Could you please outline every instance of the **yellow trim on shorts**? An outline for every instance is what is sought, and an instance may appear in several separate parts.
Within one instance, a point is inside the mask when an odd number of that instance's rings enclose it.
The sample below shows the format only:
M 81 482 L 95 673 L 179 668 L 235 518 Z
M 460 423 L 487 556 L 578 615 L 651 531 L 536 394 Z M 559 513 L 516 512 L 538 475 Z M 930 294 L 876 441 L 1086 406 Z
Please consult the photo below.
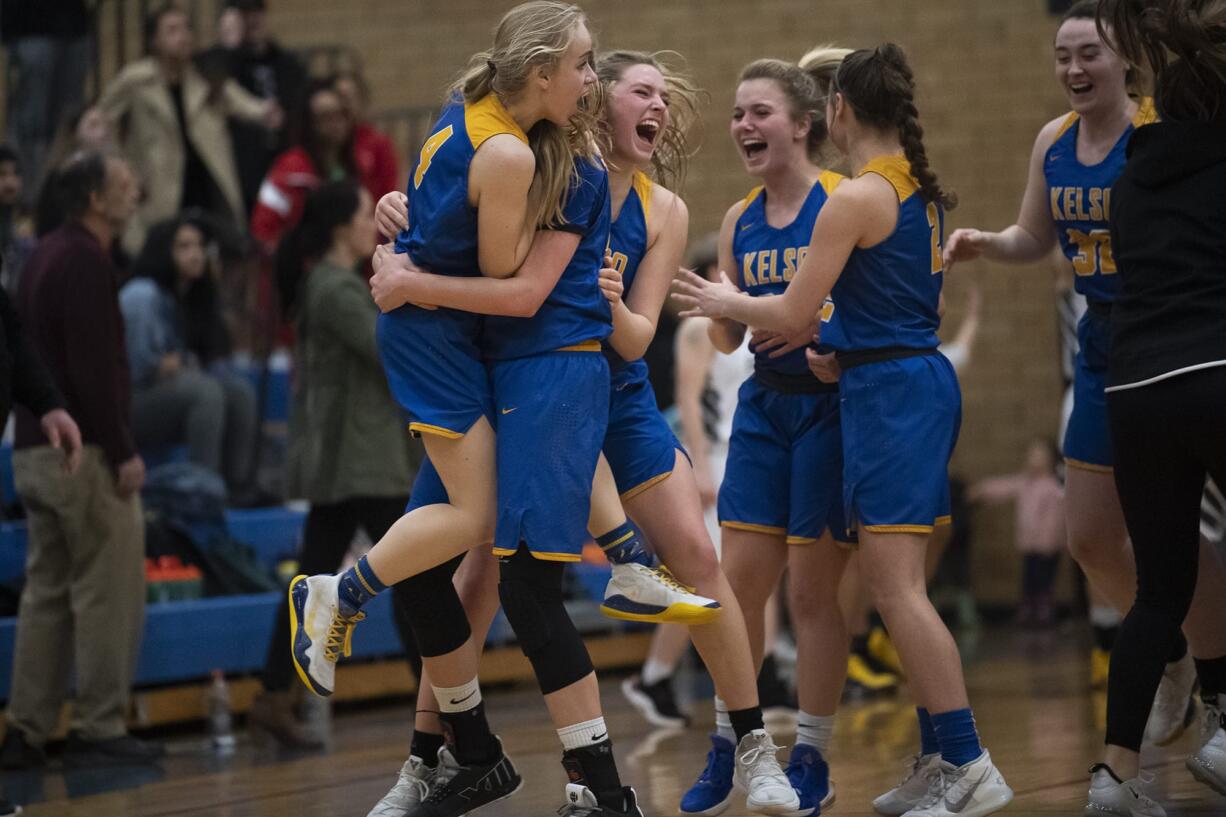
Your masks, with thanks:
M 720 526 L 736 530 L 773 535 L 787 535 L 787 529 L 783 527 L 770 526 L 741 522 L 720 520 Z
M 449 439 L 459 439 L 464 436 L 464 432 L 459 432 L 439 426 L 416 422 L 409 423 L 409 431 L 419 434 L 427 433 Z
M 790 546 L 803 546 L 812 545 L 817 543 L 821 540 L 818 538 L 804 537 L 789 535 L 786 538 L 786 544 Z
M 864 529 L 873 533 L 892 533 L 915 534 L 928 534 L 932 533 L 934 529 L 934 525 L 908 524 L 888 524 L 886 525 L 863 525 Z
M 536 552 L 529 549 L 529 553 L 533 558 L 544 561 L 565 562 L 578 562 L 582 560 L 581 555 L 577 554 Z M 493 548 L 493 554 L 500 557 L 507 556 L 514 556 L 518 551 L 518 549 Z
M 945 526 L 952 525 L 952 515 L 946 515 L 938 517 L 934 520 L 934 526 Z
M 1066 457 L 1064 460 L 1067 466 L 1095 473 L 1113 473 L 1114 469 L 1113 466 L 1109 466 L 1072 459 Z
M 669 471 L 659 474 L 620 494 L 620 498 L 623 502 L 633 498 L 669 478 L 672 474 L 674 470 L 670 469 Z
M 561 347 L 555 350 L 557 352 L 600 352 L 602 347 L 600 340 L 587 340 L 577 344 Z

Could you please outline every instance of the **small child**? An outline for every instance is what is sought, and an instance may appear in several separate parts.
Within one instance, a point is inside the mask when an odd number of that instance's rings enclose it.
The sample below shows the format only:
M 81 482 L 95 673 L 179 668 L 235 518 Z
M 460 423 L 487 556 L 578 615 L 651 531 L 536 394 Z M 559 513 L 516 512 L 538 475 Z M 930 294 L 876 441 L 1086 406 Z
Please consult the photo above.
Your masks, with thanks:
M 1023 555 L 1023 587 L 1018 622 L 1025 626 L 1049 627 L 1055 623 L 1053 589 L 1061 553 L 1065 548 L 1066 536 L 1063 506 L 1063 488 L 1056 471 L 1060 459 L 1055 446 L 1047 440 L 1036 439 L 1029 445 L 1023 470 L 1016 474 L 986 479 L 972 486 L 969 497 L 971 502 L 1015 500 L 1015 544 Z

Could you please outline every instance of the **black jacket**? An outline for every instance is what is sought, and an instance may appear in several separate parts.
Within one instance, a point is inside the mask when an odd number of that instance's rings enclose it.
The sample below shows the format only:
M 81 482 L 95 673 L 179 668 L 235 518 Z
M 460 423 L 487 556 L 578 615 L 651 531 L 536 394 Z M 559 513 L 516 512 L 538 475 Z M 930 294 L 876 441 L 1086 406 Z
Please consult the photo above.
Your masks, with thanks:
M 6 420 L 15 401 L 27 409 L 37 418 L 53 409 L 63 407 L 64 402 L 51 377 L 38 358 L 31 343 L 22 333 L 17 312 L 7 292 L 0 287 L 0 378 L 0 425 Z
M 1112 190 L 1111 245 L 1120 277 L 1120 290 L 1112 308 L 1112 333 L 1108 386 L 1136 384 L 1226 359 L 1226 194 L 1226 121 L 1212 122 L 1161 122 L 1138 128 L 1129 143 L 1127 166 Z

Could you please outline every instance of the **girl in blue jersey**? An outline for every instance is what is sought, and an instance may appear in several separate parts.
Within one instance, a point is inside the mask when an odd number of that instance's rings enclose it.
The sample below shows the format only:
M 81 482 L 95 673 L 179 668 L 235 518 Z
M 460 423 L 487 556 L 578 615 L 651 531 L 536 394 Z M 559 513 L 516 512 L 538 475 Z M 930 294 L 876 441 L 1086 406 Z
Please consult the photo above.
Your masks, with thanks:
M 1150 99 L 1134 100 L 1127 91 L 1131 68 L 1103 39 L 1095 23 L 1096 1 L 1082 0 L 1065 14 L 1055 37 L 1056 75 L 1065 91 L 1072 111 L 1047 123 L 1039 132 L 1031 156 L 1027 184 L 1016 223 L 997 233 L 965 228 L 952 232 L 945 250 L 946 265 L 981 257 L 1009 263 L 1028 263 L 1044 258 L 1057 243 L 1073 267 L 1075 289 L 1086 297 L 1088 308 L 1078 327 L 1079 346 L 1074 371 L 1074 402 L 1063 445 L 1066 462 L 1066 516 L 1069 549 L 1095 588 L 1122 614 L 1132 607 L 1136 589 L 1135 564 L 1113 475 L 1113 456 L 1107 420 L 1105 391 L 1109 341 L 1109 316 L 1119 283 L 1108 230 L 1112 187 L 1125 166 L 1127 143 L 1136 128 L 1156 119 Z M 1165 745 L 1183 733 L 1196 673 L 1182 637 L 1172 653 L 1146 734 L 1147 741 Z M 1192 615 L 1184 629 L 1195 645 L 1199 628 L 1206 627 L 1201 638 L 1212 638 L 1216 617 Z
M 658 409 L 642 357 L 654 335 L 659 313 L 682 256 L 688 230 L 688 213 L 682 200 L 662 184 L 680 183 L 685 161 L 684 117 L 694 109 L 686 83 L 674 74 L 666 74 L 662 63 L 651 55 L 633 52 L 611 52 L 600 59 L 597 71 L 608 89 L 607 122 L 611 133 L 610 184 L 614 216 L 609 245 L 611 267 L 605 271 L 613 312 L 614 331 L 608 341 L 612 380 L 609 424 L 602 446 L 626 509 L 680 580 L 720 602 L 724 612 L 713 624 L 691 627 L 691 636 L 726 703 L 732 739 L 739 744 L 738 758 L 755 758 L 738 764 L 752 810 L 770 813 L 795 810 L 801 800 L 775 760 L 774 746 L 765 730 L 757 694 L 756 677 L 742 614 L 706 530 L 696 480 L 689 460 Z M 674 105 L 680 121 L 673 122 Z
M 588 399 L 601 393 L 581 382 L 603 358 L 585 352 L 609 331 L 609 308 L 595 281 L 607 238 L 607 186 L 604 170 L 591 155 L 591 121 L 579 104 L 595 85 L 591 41 L 581 9 L 559 3 L 534 1 L 514 8 L 500 22 L 492 51 L 477 55 L 426 144 L 410 184 L 410 222 L 396 246 L 455 282 L 508 276 L 519 268 L 555 270 L 535 326 L 520 322 L 484 327 L 473 312 L 381 304 L 380 346 L 392 390 L 422 435 L 449 500 L 416 507 L 350 571 L 340 577 L 299 577 L 291 586 L 295 662 L 304 681 L 320 694 L 330 694 L 337 655 L 345 651 L 362 606 L 390 583 L 411 578 L 420 590 L 411 610 L 445 728 L 454 735 L 459 768 L 420 805 L 430 816 L 457 815 L 514 792 L 521 781 L 486 724 L 476 677 L 477 646 L 450 577 L 461 554 L 489 538 L 495 506 L 501 507 L 496 542 L 515 564 L 503 567 L 502 604 L 538 674 L 559 728 L 572 780 L 583 783 L 572 795 L 573 808 L 608 804 L 610 814 L 638 813 L 631 790 L 622 789 L 605 730 L 599 726 L 599 700 L 589 658 L 561 603 L 561 576 L 518 549 L 521 538 L 541 557 L 572 559 L 570 530 L 577 515 L 582 530 L 603 421 L 577 401 L 543 401 L 539 383 L 577 381 L 574 393 Z M 591 462 L 565 453 L 559 440 L 542 478 L 506 474 L 495 503 L 495 459 L 505 469 L 541 428 L 597 439 Z M 511 379 L 495 391 L 484 363 L 492 347 L 515 357 L 504 369 L 493 367 L 494 380 Z M 582 501 L 571 502 L 563 489 L 550 495 L 567 513 L 540 504 L 547 481 L 567 489 L 582 486 Z M 556 372 L 524 371 L 515 364 L 551 350 Z M 575 274 L 557 279 L 579 244 L 583 253 Z M 523 400 L 495 412 L 496 396 Z M 500 414 L 503 430 L 495 444 L 491 419 Z M 552 552 L 555 526 L 567 534 Z M 538 225 L 555 228 L 539 234 L 525 251 Z M 607 369 L 596 379 L 607 387 Z
M 790 567 L 789 602 L 797 637 L 798 739 L 786 771 L 801 800 L 799 813 L 812 815 L 834 799 L 826 758 L 845 676 L 849 640 L 837 602 L 839 583 L 852 546 L 843 519 L 839 486 L 842 461 L 837 387 L 820 383 L 809 371 L 804 351 L 814 337 L 820 312 L 828 320 L 836 307 L 818 305 L 793 335 L 795 342 L 756 333 L 750 345 L 755 354 L 754 373 L 740 388 L 718 502 L 723 567 L 744 611 L 756 667 L 763 663 L 765 609 L 785 567 Z M 810 53 L 801 67 L 778 60 L 758 60 L 741 71 L 730 128 L 746 170 L 763 183 L 729 209 L 721 227 L 718 249 L 721 269 L 735 271 L 735 288 L 756 299 L 774 300 L 787 289 L 804 258 L 815 219 L 842 177 L 816 165 L 827 138 L 823 101 L 830 79 L 847 50 L 827 48 Z M 704 771 L 682 800 L 683 814 L 714 814 L 725 809 L 732 795 L 734 749 L 722 699 L 716 701 L 716 732 Z M 710 339 L 722 353 L 732 353 L 742 345 L 748 324 L 719 317 L 709 328 Z
M 623 501 L 668 564 L 676 565 L 677 576 L 728 607 L 712 624 L 692 627 L 693 634 L 722 694 L 730 701 L 738 738 L 745 738 L 743 776 L 755 810 L 791 811 L 800 801 L 774 758 L 773 745 L 764 729 L 743 620 L 706 533 L 691 466 L 657 407 L 641 357 L 655 332 L 655 323 L 684 248 L 688 216 L 681 198 L 648 178 L 646 170 L 660 177 L 679 180 L 686 157 L 684 138 L 686 119 L 693 113 L 692 88 L 678 76 L 665 77 L 660 63 L 650 55 L 615 51 L 600 61 L 599 72 L 609 91 L 607 120 L 612 138 L 609 152 L 611 205 L 616 214 L 609 237 L 610 264 L 604 283 L 612 308 L 612 331 L 605 354 L 614 367 L 602 446 Z M 462 304 L 492 314 L 522 314 L 540 306 L 539 288 L 529 282 L 546 266 L 527 265 L 518 282 L 484 282 L 486 291 L 501 290 L 494 296 L 473 291 L 461 294 L 453 281 L 404 278 L 401 296 L 456 306 Z M 619 618 L 639 616 L 620 594 L 616 575 L 604 602 Z M 492 341 L 486 355 L 500 360 L 513 336 Z M 681 123 L 672 122 L 669 105 L 683 106 Z M 604 529 L 595 506 L 589 529 Z M 511 325 L 490 319 L 504 335 Z M 539 311 L 532 321 L 541 324 Z
M 823 328 L 822 341 L 839 356 L 843 458 L 843 503 L 849 525 L 856 526 L 874 600 L 892 635 L 921 710 L 923 748 L 912 772 L 899 787 L 873 802 L 878 812 L 916 817 L 979 817 L 1002 809 L 1013 795 L 979 742 L 954 641 L 929 600 L 924 585 L 924 551 L 933 528 L 948 512 L 948 466 L 960 419 L 960 394 L 953 368 L 936 349 L 942 275 L 940 239 L 945 208 L 953 203 L 928 165 L 913 95 L 913 76 L 899 47 L 888 44 L 846 56 L 834 77 L 826 114 L 832 141 L 845 153 L 854 174 L 834 191 L 815 222 L 808 250 L 790 285 L 776 298 L 753 297 L 727 282 L 713 283 L 685 273 L 677 285 L 678 297 L 692 313 L 788 332 L 802 331 L 828 296 L 836 303 L 836 319 Z

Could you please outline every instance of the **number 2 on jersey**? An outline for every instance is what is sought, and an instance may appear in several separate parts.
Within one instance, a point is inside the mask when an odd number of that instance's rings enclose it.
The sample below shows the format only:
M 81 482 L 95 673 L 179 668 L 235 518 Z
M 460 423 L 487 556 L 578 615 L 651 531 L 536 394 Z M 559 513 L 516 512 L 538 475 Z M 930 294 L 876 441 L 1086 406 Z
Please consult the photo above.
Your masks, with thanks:
M 413 177 L 414 189 L 419 188 L 423 178 L 430 166 L 434 155 L 453 134 L 454 130 L 452 125 L 448 126 L 432 135 L 424 144 L 421 151 L 418 165 Z

